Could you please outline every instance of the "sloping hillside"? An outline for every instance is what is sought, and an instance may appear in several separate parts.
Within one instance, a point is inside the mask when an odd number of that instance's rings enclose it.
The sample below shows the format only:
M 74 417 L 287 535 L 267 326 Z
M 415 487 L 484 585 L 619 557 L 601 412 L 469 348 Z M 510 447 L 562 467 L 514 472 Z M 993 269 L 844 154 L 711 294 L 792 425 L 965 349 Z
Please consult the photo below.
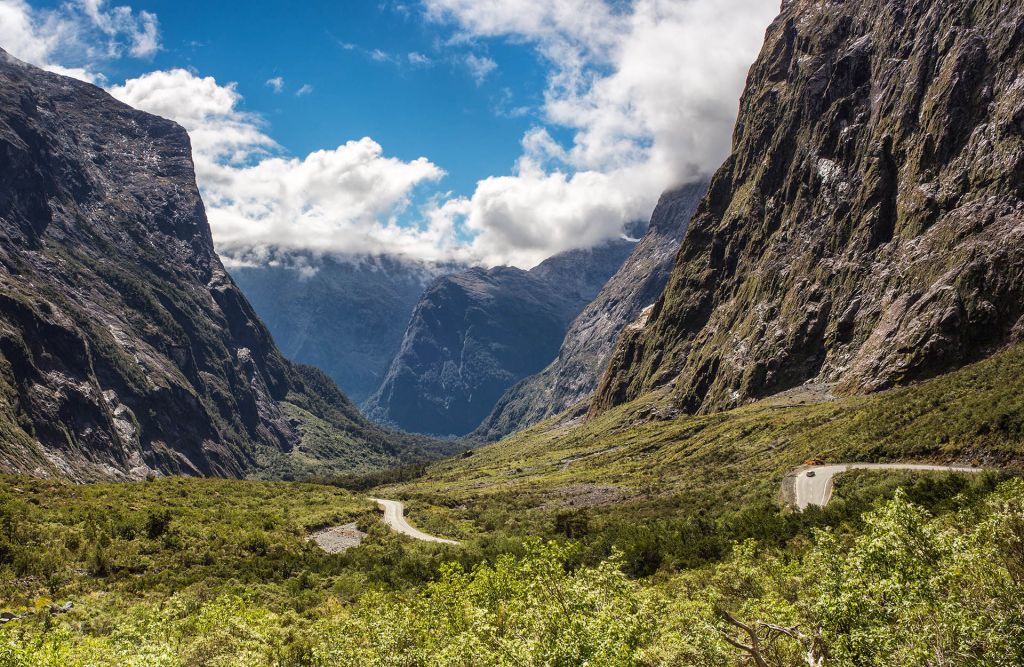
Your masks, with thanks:
M 475 268 L 439 278 L 424 293 L 414 311 L 399 350 L 377 392 L 365 404 L 368 416 L 413 432 L 441 435 L 464 435 L 478 426 L 505 391 L 516 382 L 543 369 L 555 356 L 571 321 L 595 297 L 637 244 L 629 239 L 614 239 L 590 249 L 573 250 L 555 255 L 527 272 L 515 267 Z
M 139 478 L 153 471 L 199 475 L 243 476 L 262 468 L 292 467 L 288 460 L 298 454 L 316 460 L 325 451 L 331 469 L 356 469 L 395 464 L 410 450 L 438 446 L 372 426 L 322 373 L 286 362 L 218 259 L 196 184 L 188 135 L 179 125 L 121 104 L 93 85 L 45 72 L 0 53 L 0 376 L 3 470 L 77 479 Z
M 706 182 L 697 182 L 665 193 L 654 211 L 647 231 L 618 271 L 608 281 L 597 296 L 575 319 L 567 332 L 556 357 L 543 371 L 520 382 L 505 393 L 487 418 L 472 434 L 473 439 L 491 441 L 528 427 L 549 416 L 562 412 L 587 398 L 595 389 L 621 330 L 638 317 L 643 309 L 654 303 L 664 289 L 681 239 L 695 210 L 707 187 Z
M 679 406 L 689 412 L 708 412 L 744 403 L 816 379 L 846 394 L 870 392 L 936 375 L 984 357 L 1024 335 L 1024 37 L 1024 6 L 1013 0 L 816 2 L 793 0 L 770 27 L 762 53 L 751 70 L 741 104 L 732 153 L 715 177 L 684 239 L 672 276 L 646 327 L 623 336 L 596 396 L 593 408 L 600 411 L 666 385 Z
M 1024 345 L 1017 345 L 988 359 L 926 382 L 869 395 L 827 400 L 805 388 L 732 410 L 708 415 L 681 415 L 672 408 L 670 397 L 655 393 L 607 412 L 580 425 L 559 426 L 551 420 L 474 451 L 472 456 L 431 464 L 421 479 L 376 491 L 409 500 L 412 506 L 436 506 L 434 517 L 424 508 L 419 524 L 450 535 L 484 533 L 500 524 L 517 533 L 525 522 L 547 522 L 558 512 L 595 508 L 627 524 L 638 517 L 693 517 L 779 505 L 781 482 L 787 473 L 811 457 L 834 462 L 864 461 L 869 462 L 907 461 L 974 464 L 1021 473 L 1024 456 Z

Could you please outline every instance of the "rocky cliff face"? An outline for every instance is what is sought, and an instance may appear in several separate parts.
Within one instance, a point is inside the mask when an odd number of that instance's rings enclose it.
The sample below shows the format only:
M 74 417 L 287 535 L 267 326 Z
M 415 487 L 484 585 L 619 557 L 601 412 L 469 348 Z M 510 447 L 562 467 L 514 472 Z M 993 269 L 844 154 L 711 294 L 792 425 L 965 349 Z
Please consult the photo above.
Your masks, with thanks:
M 750 73 L 735 132 L 733 152 L 714 178 L 682 244 L 670 281 L 646 325 L 624 334 L 594 400 L 595 411 L 631 399 L 652 388 L 666 386 L 684 411 L 707 411 L 727 407 L 817 379 L 845 393 L 868 392 L 942 373 L 997 350 L 1024 331 L 1024 6 L 1018 0 L 864 0 L 860 2 L 790 0 L 769 29 L 764 49 Z
M 397 353 L 414 307 L 430 282 L 438 276 L 466 268 L 452 265 L 441 265 L 385 256 L 361 256 L 357 257 L 328 257 L 300 262 L 298 257 L 283 257 L 271 265 L 229 268 L 230 273 L 270 331 L 283 354 L 290 359 L 323 369 L 356 404 L 365 401 L 381 383 L 391 360 Z
M 654 303 L 665 287 L 680 243 L 690 219 L 707 188 L 705 181 L 664 193 L 654 212 L 647 231 L 621 267 L 596 297 L 573 321 L 563 340 L 557 356 L 544 370 L 516 384 L 503 395 L 492 412 L 472 435 L 475 440 L 492 441 L 532 425 L 545 418 L 562 412 L 586 399 L 595 389 L 622 329 L 637 318 L 644 308 Z
M 218 260 L 196 184 L 188 136 L 177 124 L 124 106 L 96 87 L 30 67 L 0 51 L 0 396 L 0 469 L 78 479 L 136 478 L 152 471 L 240 476 L 259 468 L 263 460 L 304 452 L 309 419 L 358 452 L 362 462 L 388 462 L 398 456 L 403 440 L 366 422 L 350 402 L 316 370 L 294 366 L 280 356 L 269 335 Z
M 477 427 L 510 385 L 542 369 L 554 356 L 569 324 L 623 262 L 635 243 L 621 238 L 591 249 L 572 251 L 552 257 L 528 272 L 513 267 L 475 268 L 438 279 L 427 289 L 414 311 L 400 348 L 378 392 L 365 404 L 368 416 L 413 432 L 441 435 L 464 435 Z

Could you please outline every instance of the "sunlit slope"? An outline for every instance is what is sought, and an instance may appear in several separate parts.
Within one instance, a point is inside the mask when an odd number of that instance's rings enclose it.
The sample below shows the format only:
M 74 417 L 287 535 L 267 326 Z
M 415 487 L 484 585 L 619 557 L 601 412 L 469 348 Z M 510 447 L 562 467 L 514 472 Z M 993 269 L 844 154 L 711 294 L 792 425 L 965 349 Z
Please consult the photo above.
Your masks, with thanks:
M 784 473 L 814 456 L 829 461 L 957 461 L 1009 468 L 1021 462 L 1024 451 L 1024 346 L 1017 345 L 984 361 L 920 384 L 867 396 L 806 404 L 799 394 L 710 415 L 668 417 L 657 395 L 648 395 L 580 425 L 552 427 L 552 421 L 475 451 L 471 456 L 441 462 L 429 467 L 425 477 L 389 489 L 393 493 L 453 504 L 498 496 L 514 506 L 595 506 L 672 497 L 686 505 L 710 507 L 777 498 Z

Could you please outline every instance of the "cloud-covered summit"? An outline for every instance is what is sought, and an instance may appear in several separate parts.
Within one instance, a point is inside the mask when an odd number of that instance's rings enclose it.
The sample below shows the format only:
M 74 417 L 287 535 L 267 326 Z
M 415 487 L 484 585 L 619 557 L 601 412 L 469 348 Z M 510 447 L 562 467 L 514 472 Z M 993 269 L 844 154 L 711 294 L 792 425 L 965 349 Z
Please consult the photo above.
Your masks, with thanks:
M 615 235 L 626 220 L 649 217 L 660 193 L 671 186 L 692 182 L 716 169 L 728 152 L 740 92 L 767 25 L 777 10 L 776 0 L 636 0 L 627 3 L 586 0 L 425 0 L 427 19 L 455 28 L 454 40 L 514 40 L 531 44 L 550 67 L 542 112 L 544 122 L 523 137 L 523 153 L 513 174 L 482 179 L 465 207 L 468 226 L 479 234 L 473 244 L 480 255 L 527 266 L 550 254 Z M 572 142 L 557 143 L 550 130 L 570 131 Z
M 165 69 L 146 73 L 109 88 L 113 95 L 134 106 L 179 121 L 192 135 L 199 180 L 218 247 L 229 261 L 255 262 L 272 252 L 293 251 L 335 254 L 399 254 L 421 259 L 530 267 L 561 251 L 590 246 L 620 234 L 624 224 L 649 216 L 662 190 L 699 179 L 716 169 L 727 153 L 740 90 L 778 1 L 772 0 L 425 0 L 409 18 L 438 33 L 437 61 L 461 62 L 477 85 L 488 84 L 506 71 L 491 45 L 516 45 L 531 52 L 547 73 L 535 122 L 522 137 L 520 155 L 505 173 L 480 174 L 472 192 L 447 192 L 444 165 L 427 155 L 413 159 L 394 157 L 374 138 L 354 136 L 304 155 L 293 155 L 275 141 L 266 117 L 248 111 L 238 85 L 189 69 Z M 111 58 L 153 55 L 161 46 L 156 15 L 100 0 L 74 0 L 51 10 L 34 9 L 24 0 L 0 0 L 0 43 L 21 58 L 93 81 Z M 257 85 L 267 93 L 285 90 L 285 77 L 277 73 Z M 409 51 L 408 64 L 422 69 L 435 61 L 423 53 Z M 317 104 L 309 83 L 291 91 L 307 104 Z

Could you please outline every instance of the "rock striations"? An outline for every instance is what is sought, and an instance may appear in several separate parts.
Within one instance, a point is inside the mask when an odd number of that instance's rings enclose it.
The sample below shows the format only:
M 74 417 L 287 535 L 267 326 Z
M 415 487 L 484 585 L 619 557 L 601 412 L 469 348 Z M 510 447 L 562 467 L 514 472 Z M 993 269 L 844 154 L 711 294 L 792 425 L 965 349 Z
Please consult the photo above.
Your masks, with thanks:
M 179 125 L 125 106 L 97 87 L 30 67 L 0 51 L 0 395 L 0 470 L 62 476 L 80 480 L 137 478 L 152 472 L 241 476 L 260 468 L 261 460 L 306 452 L 312 420 L 320 441 L 357 450 L 361 463 L 393 464 L 406 441 L 365 421 L 351 403 L 318 371 L 286 362 L 216 256 L 195 179 L 188 135 Z
M 509 389 L 501 398 L 493 411 L 473 434 L 474 439 L 492 441 L 527 427 L 580 403 L 592 394 L 608 361 L 620 331 L 658 298 L 667 282 L 677 251 L 690 219 L 707 188 L 707 182 L 699 182 L 664 193 L 654 212 L 647 231 L 621 267 L 596 297 L 574 320 L 563 340 L 557 356 L 543 371 L 527 378 Z
M 473 430 L 490 412 L 503 393 L 516 382 L 540 370 L 553 359 L 572 319 L 591 301 L 636 245 L 632 240 L 616 239 L 591 249 L 570 251 L 554 256 L 527 272 L 514 267 L 476 268 L 439 278 L 428 288 L 417 305 L 399 351 L 377 393 L 366 404 L 368 416 L 410 431 L 440 435 L 463 435 Z M 642 233 L 643 228 L 632 227 L 629 233 Z
M 255 266 L 228 267 L 230 273 L 269 330 L 280 349 L 287 358 L 323 369 L 356 404 L 365 401 L 380 385 L 391 361 L 398 350 L 413 310 L 428 284 L 441 275 L 466 268 L 458 265 L 429 263 L 389 256 L 351 256 L 314 258 L 292 255 Z
M 980 358 L 1024 336 L 1024 9 L 1019 0 L 865 0 L 858 2 L 789 0 L 768 31 L 765 47 L 749 74 L 734 137 L 733 152 L 716 175 L 683 241 L 668 285 L 645 326 L 623 334 L 592 404 L 595 412 L 665 386 L 681 409 L 692 412 L 725 408 L 814 380 L 831 384 L 841 393 L 869 392 L 939 374 Z

